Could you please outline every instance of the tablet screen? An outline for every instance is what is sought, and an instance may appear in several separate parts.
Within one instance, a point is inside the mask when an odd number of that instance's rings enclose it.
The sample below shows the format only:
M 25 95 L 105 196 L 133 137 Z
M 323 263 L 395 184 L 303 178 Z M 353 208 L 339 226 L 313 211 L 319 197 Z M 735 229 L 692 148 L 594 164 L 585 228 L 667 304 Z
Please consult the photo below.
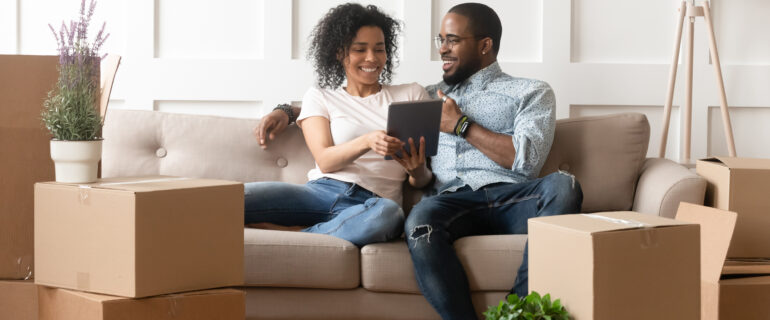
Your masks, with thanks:
M 442 101 L 438 99 L 435 100 L 429 100 L 398 102 L 393 103 L 389 106 L 387 126 L 387 134 L 397 138 L 406 143 L 405 150 L 411 152 L 408 142 L 409 137 L 413 138 L 416 147 L 419 148 L 420 136 L 424 137 L 426 142 L 425 151 L 427 157 L 436 155 L 437 151 L 442 105 Z M 390 160 L 393 158 L 386 155 L 385 160 Z M 400 151 L 397 155 L 401 156 Z

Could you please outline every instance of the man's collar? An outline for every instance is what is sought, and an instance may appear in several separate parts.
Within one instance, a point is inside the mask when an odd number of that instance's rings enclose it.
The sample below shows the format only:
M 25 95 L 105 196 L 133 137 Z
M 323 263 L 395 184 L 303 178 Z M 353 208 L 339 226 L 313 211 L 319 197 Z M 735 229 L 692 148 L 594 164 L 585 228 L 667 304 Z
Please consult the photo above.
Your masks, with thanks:
M 443 81 L 439 84 L 439 88 L 444 92 L 450 92 L 465 87 L 466 90 L 473 90 L 471 91 L 479 90 L 486 86 L 487 83 L 495 78 L 502 71 L 497 60 L 491 64 L 475 73 L 460 83 L 453 85 L 448 85 Z

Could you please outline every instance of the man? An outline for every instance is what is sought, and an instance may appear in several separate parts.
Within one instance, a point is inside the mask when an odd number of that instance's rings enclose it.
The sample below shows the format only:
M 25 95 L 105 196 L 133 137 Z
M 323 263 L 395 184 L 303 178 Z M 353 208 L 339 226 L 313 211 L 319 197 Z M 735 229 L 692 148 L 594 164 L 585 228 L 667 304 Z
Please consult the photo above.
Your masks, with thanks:
M 582 193 L 580 186 L 573 176 L 560 172 L 537 178 L 552 145 L 555 123 L 555 98 L 550 86 L 542 81 L 512 77 L 502 72 L 496 58 L 500 45 L 502 26 L 495 11 L 483 4 L 465 3 L 451 8 L 443 19 L 440 34 L 434 39 L 443 61 L 443 82 L 425 88 L 433 97 L 444 100 L 442 114 L 438 154 L 431 158 L 431 168 L 435 177 L 434 195 L 426 197 L 411 210 L 405 225 L 405 235 L 414 265 L 418 284 L 424 296 L 444 319 L 474 319 L 478 317 L 473 307 L 466 275 L 453 247 L 453 242 L 463 236 L 497 234 L 527 234 L 527 218 L 580 212 Z M 285 117 L 278 112 L 266 117 L 257 129 L 256 135 L 263 146 L 266 130 L 273 128 L 270 138 L 286 126 Z M 523 298 L 528 292 L 528 256 L 526 249 L 512 292 Z

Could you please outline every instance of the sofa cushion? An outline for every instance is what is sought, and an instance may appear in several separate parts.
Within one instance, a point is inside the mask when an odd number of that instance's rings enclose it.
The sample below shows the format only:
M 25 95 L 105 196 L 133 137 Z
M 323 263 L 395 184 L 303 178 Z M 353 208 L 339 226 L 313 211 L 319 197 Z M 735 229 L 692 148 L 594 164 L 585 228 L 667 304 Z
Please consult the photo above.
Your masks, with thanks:
M 244 233 L 244 258 L 245 286 L 283 287 L 323 288 L 332 289 L 350 289 L 360 286 L 360 266 L 359 249 L 348 241 L 327 235 L 298 232 L 255 229 L 247 228 Z
M 522 260 L 524 247 L 527 239 L 527 235 L 495 235 L 491 236 L 474 236 L 459 238 L 454 244 L 459 258 L 464 267 L 472 291 L 508 291 L 513 286 L 517 272 Z M 415 278 L 414 269 L 406 243 L 402 240 L 385 243 L 370 244 L 361 248 L 361 268 L 362 286 L 370 291 L 411 293 L 420 293 Z
M 307 173 L 315 164 L 298 126 L 292 125 L 274 141 L 270 141 L 266 150 L 261 149 L 253 135 L 253 130 L 258 123 L 258 119 L 246 119 L 196 115 L 175 114 L 152 111 L 130 110 L 110 110 L 105 118 L 102 164 L 102 177 L 161 175 L 222 179 L 245 182 L 258 181 L 281 181 L 295 183 L 306 183 Z
M 624 113 L 602 116 L 561 119 L 557 121 L 554 142 L 546 162 L 541 172 L 541 177 L 561 169 L 576 176 L 582 188 L 584 197 L 582 207 L 582 212 L 624 211 L 632 208 L 637 181 L 646 156 L 649 139 L 649 125 L 645 115 L 636 113 Z

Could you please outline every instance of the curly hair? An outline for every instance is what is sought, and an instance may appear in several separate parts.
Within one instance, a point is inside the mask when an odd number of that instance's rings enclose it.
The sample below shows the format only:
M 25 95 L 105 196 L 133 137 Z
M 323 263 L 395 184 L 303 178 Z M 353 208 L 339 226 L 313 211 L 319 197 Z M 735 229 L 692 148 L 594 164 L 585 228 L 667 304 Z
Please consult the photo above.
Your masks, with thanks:
M 380 83 L 389 84 L 393 73 L 392 69 L 397 65 L 395 58 L 397 50 L 397 37 L 401 29 L 401 24 L 381 11 L 374 5 L 363 6 L 355 3 L 346 3 L 330 9 L 314 28 L 310 36 L 312 39 L 307 53 L 308 59 L 313 61 L 319 87 L 323 88 L 336 89 L 342 84 L 346 77 L 342 62 L 338 60 L 338 53 L 343 52 L 347 54 L 350 46 L 359 29 L 365 26 L 372 26 L 380 28 L 384 35 L 387 60 L 380 77 Z

